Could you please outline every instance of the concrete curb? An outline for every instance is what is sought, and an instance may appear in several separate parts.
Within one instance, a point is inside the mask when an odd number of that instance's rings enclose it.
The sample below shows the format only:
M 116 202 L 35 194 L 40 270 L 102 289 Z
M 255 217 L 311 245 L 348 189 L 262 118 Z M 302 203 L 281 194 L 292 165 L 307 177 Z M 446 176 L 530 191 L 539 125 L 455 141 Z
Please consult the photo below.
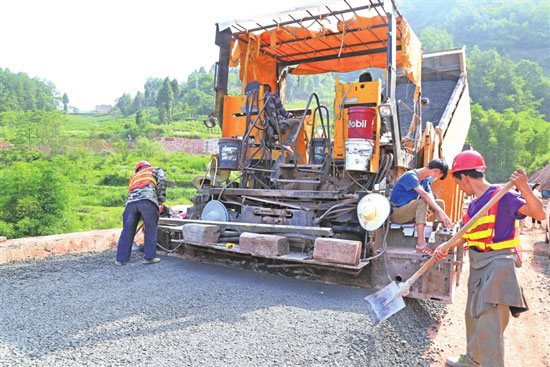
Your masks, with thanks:
M 0 264 L 7 263 L 13 261 L 23 261 L 31 259 L 40 259 L 51 256 L 57 256 L 67 254 L 76 254 L 88 252 L 102 252 L 107 250 L 116 248 L 121 229 L 110 229 L 103 230 L 37 237 L 16 239 L 8 240 L 4 242 L 0 242 Z M 143 235 L 141 232 L 136 238 L 137 241 L 143 240 Z

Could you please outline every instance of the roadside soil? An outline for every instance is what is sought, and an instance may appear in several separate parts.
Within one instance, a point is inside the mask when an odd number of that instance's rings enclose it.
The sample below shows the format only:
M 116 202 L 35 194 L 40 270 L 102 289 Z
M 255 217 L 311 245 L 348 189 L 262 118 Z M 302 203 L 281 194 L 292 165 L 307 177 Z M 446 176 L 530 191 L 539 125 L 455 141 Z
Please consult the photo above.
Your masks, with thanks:
M 506 352 L 505 359 L 506 366 L 550 366 L 550 270 L 549 245 L 544 242 L 544 232 L 540 230 L 533 230 L 527 229 L 521 237 L 522 243 L 523 265 L 519 270 L 520 279 L 530 310 L 524 313 L 518 318 L 511 318 L 504 335 Z M 465 353 L 465 334 L 464 313 L 466 301 L 468 270 L 467 257 L 453 303 L 447 307 L 446 313 L 440 323 L 432 325 L 430 332 L 432 336 L 433 344 L 427 353 L 434 361 L 431 366 L 444 366 L 447 358 Z

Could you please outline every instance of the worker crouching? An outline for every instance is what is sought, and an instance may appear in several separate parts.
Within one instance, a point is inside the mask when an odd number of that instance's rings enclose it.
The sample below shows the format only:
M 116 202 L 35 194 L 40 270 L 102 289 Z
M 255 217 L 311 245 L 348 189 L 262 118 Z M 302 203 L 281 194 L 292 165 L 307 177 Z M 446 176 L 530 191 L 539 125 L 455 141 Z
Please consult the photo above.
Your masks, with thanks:
M 459 357 L 452 357 L 447 360 L 448 366 L 504 366 L 504 331 L 509 321 L 510 313 L 515 317 L 528 309 L 515 268 L 520 266 L 521 259 L 518 250 L 520 244 L 518 222 L 527 215 L 536 218 L 544 218 L 544 211 L 541 203 L 536 199 L 527 182 L 527 175 L 523 169 L 517 169 L 509 179 L 517 188 L 521 194 L 509 191 L 473 225 L 452 247 L 466 244 L 469 248 L 470 273 L 468 283 L 468 295 L 465 313 L 467 348 L 467 353 Z M 455 157 L 451 171 L 453 178 L 466 195 L 474 195 L 475 199 L 469 205 L 463 222 L 467 223 L 487 202 L 501 190 L 501 186 L 491 184 L 483 178 L 486 167 L 483 157 L 477 151 L 464 151 Z M 441 244 L 435 251 L 435 260 L 439 261 L 447 256 L 448 250 L 444 251 L 445 244 Z
M 416 251 L 428 255 L 433 255 L 433 251 L 427 242 L 425 236 L 425 230 L 428 213 L 428 209 L 433 210 L 435 219 L 443 222 L 445 227 L 450 228 L 452 225 L 451 221 L 444 211 L 445 207 L 444 201 L 434 198 L 431 188 L 431 184 L 439 179 L 444 180 L 448 172 L 448 165 L 443 161 L 439 159 L 434 159 L 426 166 L 419 169 L 411 170 L 403 174 L 398 180 L 395 185 L 390 198 L 392 209 L 390 219 L 392 223 L 400 224 L 414 222 L 417 230 L 417 240 Z
M 129 187 L 125 210 L 123 213 L 123 229 L 118 242 L 115 265 L 124 265 L 130 258 L 132 245 L 140 219 L 143 219 L 145 231 L 144 250 L 144 264 L 150 264 L 155 263 L 161 260 L 156 256 L 157 232 L 157 228 L 159 216 L 159 208 L 166 199 L 166 183 L 164 171 L 160 168 L 156 167 L 152 167 L 150 163 L 146 161 L 141 161 L 136 164 L 135 173 L 130 179 L 128 183 Z

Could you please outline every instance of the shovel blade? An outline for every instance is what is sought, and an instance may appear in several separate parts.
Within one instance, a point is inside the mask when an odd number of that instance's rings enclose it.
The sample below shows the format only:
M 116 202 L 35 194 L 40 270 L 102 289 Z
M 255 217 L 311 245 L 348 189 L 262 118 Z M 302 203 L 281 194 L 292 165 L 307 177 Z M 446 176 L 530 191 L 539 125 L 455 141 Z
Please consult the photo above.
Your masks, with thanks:
M 395 282 L 391 282 L 390 284 L 373 294 L 366 297 L 367 305 L 367 309 L 373 326 L 385 320 L 405 307 L 405 303 L 401 294 L 402 292 Z

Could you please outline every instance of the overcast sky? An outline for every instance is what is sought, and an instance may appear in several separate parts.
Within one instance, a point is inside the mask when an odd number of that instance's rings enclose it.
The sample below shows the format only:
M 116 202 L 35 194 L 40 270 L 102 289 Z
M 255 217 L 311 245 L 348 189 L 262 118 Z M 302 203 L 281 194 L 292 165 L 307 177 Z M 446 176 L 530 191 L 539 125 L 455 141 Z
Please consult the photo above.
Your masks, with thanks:
M 204 0 L 154 0 L 8 0 L 2 1 L 0 25 L 0 68 L 52 81 L 60 94 L 67 93 L 71 105 L 82 110 L 93 110 L 96 104 L 114 104 L 114 100 L 126 92 L 134 94 L 143 87 L 147 77 L 175 78 L 182 82 L 194 70 L 204 66 L 207 70 L 217 60 L 219 48 L 214 44 L 215 23 L 289 9 L 312 1 L 288 0 L 278 0 L 274 2 L 245 0 L 222 1 Z

